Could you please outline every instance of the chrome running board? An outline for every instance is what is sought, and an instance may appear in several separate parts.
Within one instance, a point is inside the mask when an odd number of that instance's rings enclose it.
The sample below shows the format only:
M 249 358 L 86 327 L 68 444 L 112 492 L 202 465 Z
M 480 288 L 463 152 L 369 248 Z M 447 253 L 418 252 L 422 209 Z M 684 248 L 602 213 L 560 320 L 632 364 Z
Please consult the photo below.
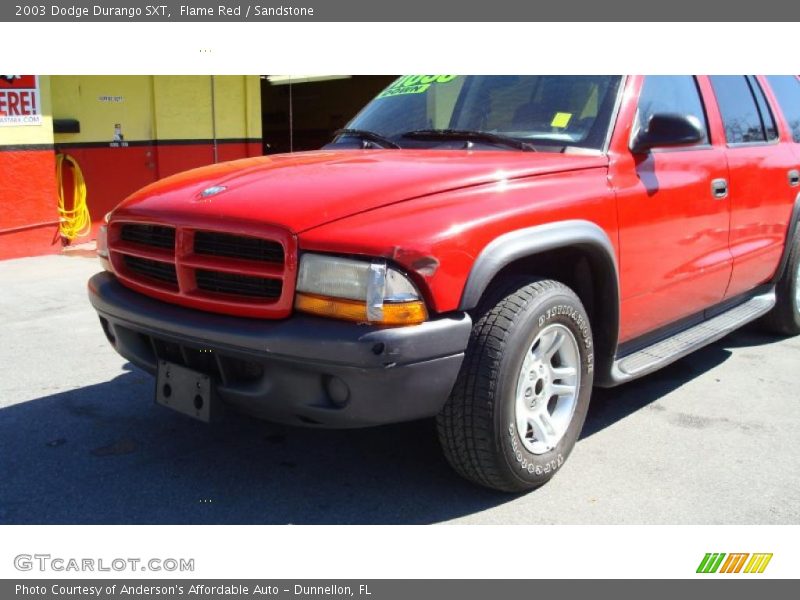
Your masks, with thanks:
M 699 349 L 722 338 L 742 326 L 761 317 L 772 309 L 776 302 L 774 290 L 762 295 L 756 296 L 745 302 L 676 334 L 614 361 L 611 374 L 613 386 L 644 376 L 678 360 Z

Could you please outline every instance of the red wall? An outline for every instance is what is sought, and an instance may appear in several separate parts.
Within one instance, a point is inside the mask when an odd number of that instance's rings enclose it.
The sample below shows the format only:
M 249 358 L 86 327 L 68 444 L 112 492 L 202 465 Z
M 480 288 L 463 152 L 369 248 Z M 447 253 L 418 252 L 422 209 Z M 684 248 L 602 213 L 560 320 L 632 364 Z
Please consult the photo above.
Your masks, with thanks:
M 62 247 L 58 230 L 58 217 L 54 151 L 50 149 L 16 149 L 12 147 L 0 147 L 0 259 L 5 259 L 59 252 Z

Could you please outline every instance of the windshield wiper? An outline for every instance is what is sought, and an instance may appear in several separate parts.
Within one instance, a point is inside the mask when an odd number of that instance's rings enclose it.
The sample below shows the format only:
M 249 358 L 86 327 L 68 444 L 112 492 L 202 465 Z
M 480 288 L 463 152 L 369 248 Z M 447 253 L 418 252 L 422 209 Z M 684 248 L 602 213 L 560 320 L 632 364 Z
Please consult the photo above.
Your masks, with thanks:
M 493 144 L 506 146 L 525 151 L 536 151 L 535 147 L 531 144 L 510 136 L 501 134 L 475 130 L 435 129 L 421 129 L 404 133 L 401 137 L 415 139 L 444 139 L 487 142 Z
M 368 142 L 375 143 L 386 148 L 400 149 L 400 145 L 388 138 L 377 133 L 368 130 L 348 128 L 344 128 L 334 132 L 334 136 L 348 136 L 357 137 Z

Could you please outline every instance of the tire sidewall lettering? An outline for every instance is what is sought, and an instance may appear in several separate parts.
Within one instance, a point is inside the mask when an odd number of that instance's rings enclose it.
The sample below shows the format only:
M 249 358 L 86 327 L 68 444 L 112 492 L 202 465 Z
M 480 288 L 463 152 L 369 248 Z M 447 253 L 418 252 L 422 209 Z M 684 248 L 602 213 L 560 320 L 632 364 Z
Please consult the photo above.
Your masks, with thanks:
M 520 469 L 531 475 L 539 476 L 550 475 L 560 468 L 564 463 L 565 459 L 562 453 L 558 452 L 555 457 L 541 464 L 534 463 L 523 455 L 523 450 L 520 444 L 517 429 L 514 423 L 509 423 L 508 433 L 513 454 Z
M 560 303 L 546 308 L 539 316 L 537 320 L 538 327 L 541 329 L 550 321 L 558 317 L 565 317 L 573 322 L 577 328 L 579 333 L 580 341 L 586 352 L 587 372 L 592 374 L 594 366 L 594 356 L 592 351 L 593 343 L 591 331 L 588 321 L 574 305 Z

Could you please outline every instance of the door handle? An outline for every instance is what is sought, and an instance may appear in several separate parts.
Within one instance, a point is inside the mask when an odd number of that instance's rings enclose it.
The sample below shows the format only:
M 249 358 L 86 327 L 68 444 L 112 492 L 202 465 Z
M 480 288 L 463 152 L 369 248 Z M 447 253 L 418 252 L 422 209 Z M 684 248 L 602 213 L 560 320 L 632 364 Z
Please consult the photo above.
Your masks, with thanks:
M 723 199 L 727 197 L 728 193 L 728 183 L 726 179 L 722 178 L 712 180 L 711 187 L 712 194 L 715 199 Z
M 789 185 L 793 187 L 800 185 L 800 171 L 796 169 L 792 169 L 787 172 L 788 177 Z

